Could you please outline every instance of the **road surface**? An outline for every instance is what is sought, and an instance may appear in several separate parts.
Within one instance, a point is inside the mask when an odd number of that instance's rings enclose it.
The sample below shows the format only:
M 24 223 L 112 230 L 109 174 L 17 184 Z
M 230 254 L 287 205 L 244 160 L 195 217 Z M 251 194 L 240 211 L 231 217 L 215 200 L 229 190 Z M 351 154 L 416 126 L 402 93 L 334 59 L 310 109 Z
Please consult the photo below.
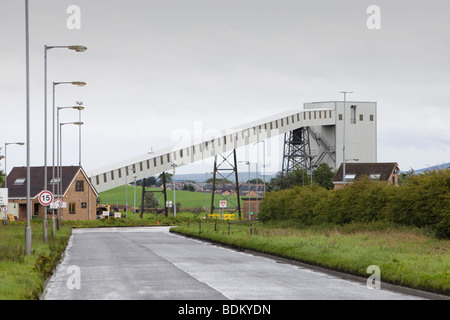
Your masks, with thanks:
M 348 280 L 295 265 L 280 262 L 279 260 L 241 252 L 173 234 L 169 232 L 169 227 L 74 229 L 64 256 L 54 275 L 48 281 L 41 298 L 45 300 L 121 300 L 251 300 L 364 299 L 391 300 L 419 299 L 418 297 L 382 289 L 370 289 L 363 283 Z

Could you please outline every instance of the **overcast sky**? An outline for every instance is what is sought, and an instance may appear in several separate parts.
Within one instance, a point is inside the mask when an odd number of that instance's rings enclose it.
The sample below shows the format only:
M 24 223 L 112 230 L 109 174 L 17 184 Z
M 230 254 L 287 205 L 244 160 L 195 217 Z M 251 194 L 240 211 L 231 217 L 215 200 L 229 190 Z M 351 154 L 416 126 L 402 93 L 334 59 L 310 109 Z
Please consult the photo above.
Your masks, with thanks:
M 52 120 L 51 81 L 85 81 L 87 86 L 80 88 L 68 85 L 56 86 L 56 105 L 70 106 L 82 100 L 86 108 L 82 113 L 82 162 L 87 172 L 112 163 L 176 144 L 181 132 L 191 135 L 230 128 L 287 110 L 301 109 L 304 102 L 343 100 L 340 90 L 355 91 L 348 99 L 359 101 L 374 101 L 378 103 L 378 162 L 398 162 L 402 170 L 417 169 L 450 161 L 450 2 L 446 0 L 412 1 L 394 0 L 371 1 L 231 0 L 30 0 L 31 166 L 44 165 L 44 45 L 86 45 L 87 52 L 79 53 L 64 49 L 48 50 L 48 108 L 49 126 Z M 4 150 L 4 142 L 26 141 L 25 110 L 25 46 L 24 1 L 0 0 L 0 106 L 1 110 L 0 145 Z M 65 125 L 63 143 L 65 165 L 78 164 L 78 128 Z M 8 172 L 15 166 L 26 166 L 26 148 L 19 146 L 8 146 Z M 366 11 L 371 4 L 380 7 L 380 29 L 369 29 L 366 22 L 372 15 Z M 278 155 L 273 150 L 269 156 L 272 172 L 281 169 L 281 143 Z M 185 167 L 180 173 L 212 171 L 210 163 Z M 78 121 L 78 111 L 65 109 L 61 114 L 61 122 Z M 79 17 L 66 11 L 71 4 L 80 7 Z M 242 157 L 255 156 L 258 147 L 251 146 Z M 50 166 L 52 133 L 49 127 L 49 162 Z M 69 29 L 68 22 L 80 22 L 76 29 Z

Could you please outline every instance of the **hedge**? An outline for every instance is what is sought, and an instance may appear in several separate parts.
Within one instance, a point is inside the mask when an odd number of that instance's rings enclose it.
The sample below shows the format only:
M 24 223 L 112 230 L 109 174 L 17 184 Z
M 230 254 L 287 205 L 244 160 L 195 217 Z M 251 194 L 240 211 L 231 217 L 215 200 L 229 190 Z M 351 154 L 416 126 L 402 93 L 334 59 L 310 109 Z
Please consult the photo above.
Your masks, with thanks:
M 261 206 L 261 212 L 258 218 L 262 221 L 291 220 L 306 225 L 326 223 L 343 224 L 354 222 L 361 222 L 384 221 L 430 229 L 438 238 L 450 238 L 450 168 L 441 170 L 429 171 L 422 174 L 409 177 L 402 186 L 394 186 L 381 182 L 376 182 L 366 178 L 357 181 L 347 188 L 327 190 L 316 185 L 305 187 L 297 187 L 287 190 L 268 192 Z

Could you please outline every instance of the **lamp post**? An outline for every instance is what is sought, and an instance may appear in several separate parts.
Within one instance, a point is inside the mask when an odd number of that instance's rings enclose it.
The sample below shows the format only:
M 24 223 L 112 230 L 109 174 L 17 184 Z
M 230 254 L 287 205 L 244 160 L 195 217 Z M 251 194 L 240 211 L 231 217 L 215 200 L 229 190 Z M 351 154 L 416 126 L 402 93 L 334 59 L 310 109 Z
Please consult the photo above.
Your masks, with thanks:
M 249 161 L 239 161 L 239 163 L 244 163 L 248 165 L 248 191 L 250 194 L 250 165 L 253 164 Z M 248 214 L 250 220 L 251 204 L 250 197 L 248 196 L 249 207 L 249 211 Z
M 5 149 L 4 147 L 5 156 L 4 154 L 5 164 L 4 163 L 5 171 L 5 183 L 4 181 L 5 188 L 8 188 L 7 181 L 7 175 L 8 177 L 7 168 L 7 145 L 13 145 L 11 144 L 21 145 L 21 146 L 25 144 L 24 142 L 14 142 L 10 143 L 5 143 Z M 7 221 L 7 216 L 5 212 L 5 217 L 4 221 Z
M 87 50 L 87 47 L 78 45 L 53 46 L 44 45 L 44 189 L 47 190 L 47 51 L 51 49 L 58 48 L 66 48 L 78 52 L 83 52 Z M 45 205 L 44 210 L 43 237 L 44 242 L 47 242 L 47 208 Z M 54 125 L 54 116 L 53 118 L 53 127 Z
M 265 140 L 261 140 L 254 144 L 257 144 L 261 142 L 263 143 L 263 179 L 264 183 L 263 190 L 264 197 L 265 197 L 266 187 L 266 174 L 265 170 L 266 166 L 265 159 L 265 142 L 266 142 Z
M 16 145 L 20 145 L 22 146 L 26 143 L 22 142 L 13 142 L 11 143 L 5 143 L 5 154 L 4 159 L 5 157 L 5 184 L 4 184 L 6 188 L 8 187 L 7 184 L 7 152 L 7 145 L 11 145 L 15 144 Z
M 52 95 L 53 99 L 52 110 L 52 114 L 53 118 L 52 123 L 52 182 L 53 180 L 52 187 L 52 193 L 55 194 L 55 140 L 56 142 L 55 135 L 55 128 L 57 127 L 57 123 L 55 121 L 55 114 L 57 113 L 56 108 L 55 100 L 56 92 L 56 85 L 67 84 L 74 85 L 80 87 L 86 86 L 86 82 L 76 81 L 54 81 L 52 84 Z M 54 237 L 55 234 L 55 224 L 54 211 L 57 209 L 53 209 L 52 214 L 52 221 L 51 232 Z M 81 113 L 81 108 L 80 111 Z
M 81 135 L 81 126 L 79 126 L 79 165 L 81 168 L 81 140 L 82 142 Z M 81 111 L 84 109 L 79 108 L 79 122 L 81 122 L 82 121 L 81 116 Z M 78 106 L 81 107 L 83 106 L 83 102 L 79 101 L 77 101 Z
M 53 156 L 53 163 L 52 178 L 54 178 L 55 174 L 54 168 L 55 166 L 55 126 L 56 128 L 55 117 L 56 111 L 55 96 L 56 86 L 62 84 L 69 84 L 81 87 L 85 86 L 86 84 L 85 82 L 77 81 L 64 81 L 60 82 L 53 82 L 53 148 L 52 152 Z M 79 121 L 81 121 L 81 114 L 80 117 Z M 81 113 L 81 111 L 83 109 L 79 109 Z M 52 191 L 54 192 L 54 188 Z
M 349 94 L 353 93 L 354 92 L 342 91 L 340 92 L 344 94 L 344 100 L 343 119 L 343 145 L 342 149 L 343 155 L 343 187 L 345 187 L 345 180 L 346 168 L 345 163 L 346 165 L 345 152 L 345 146 L 346 138 L 345 134 L 346 124 L 346 95 Z
M 174 163 L 172 163 L 173 173 L 172 179 L 173 181 L 174 201 L 173 206 L 174 204 L 174 217 L 176 217 L 176 191 L 175 174 L 175 169 L 177 165 Z
M 85 108 L 82 106 L 70 106 L 66 107 L 57 107 L 57 128 L 59 129 L 57 133 L 57 163 L 58 171 L 56 180 L 58 181 L 57 189 L 57 193 L 61 198 L 62 196 L 62 186 L 61 182 L 62 178 L 62 168 L 61 163 L 62 165 L 61 154 L 61 150 L 60 140 L 61 136 L 60 132 L 61 132 L 60 128 L 61 128 L 59 120 L 59 114 L 60 110 L 65 109 L 83 110 Z M 52 234 L 54 234 L 55 223 L 54 214 L 53 212 L 52 214 Z M 60 226 L 59 218 L 60 214 L 57 214 L 57 219 L 58 221 L 57 226 L 58 231 Z M 55 183 L 55 176 L 53 179 L 53 186 Z M 58 213 L 60 213 L 62 209 L 58 209 Z
M 30 186 L 31 188 L 30 179 L 30 114 L 30 101 L 29 60 L 29 20 L 28 13 L 29 9 L 28 0 L 25 0 L 25 31 L 26 53 L 26 148 L 27 180 L 26 184 L 27 202 L 26 208 L 27 208 L 26 218 L 25 241 L 25 255 L 31 255 L 32 235 L 30 222 L 31 218 L 31 209 Z
M 133 209 L 134 215 L 134 219 L 136 219 L 136 180 L 137 176 L 134 172 L 133 176 L 134 184 L 134 202 Z
M 65 125 L 70 125 L 68 124 L 76 125 L 80 126 L 83 125 L 83 122 L 67 122 L 63 123 L 60 123 L 59 126 L 59 133 L 60 137 L 59 141 L 60 145 L 59 151 L 60 153 L 59 159 L 60 158 L 59 170 L 61 173 L 59 180 L 59 183 L 61 187 L 60 191 L 61 193 L 60 195 L 62 198 L 63 192 L 62 186 L 63 188 L 62 181 L 62 165 L 63 167 L 62 160 L 62 127 Z M 60 216 L 58 220 L 58 228 L 61 223 L 62 226 L 62 215 L 60 211 Z

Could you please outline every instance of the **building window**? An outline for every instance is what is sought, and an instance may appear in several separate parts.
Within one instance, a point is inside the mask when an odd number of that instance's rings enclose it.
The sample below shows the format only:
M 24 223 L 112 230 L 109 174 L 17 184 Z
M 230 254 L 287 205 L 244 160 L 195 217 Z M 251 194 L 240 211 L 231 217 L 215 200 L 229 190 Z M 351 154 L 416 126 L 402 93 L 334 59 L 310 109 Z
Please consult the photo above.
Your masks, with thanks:
M 339 114 L 339 120 L 342 121 L 343 119 L 343 118 L 342 114 Z
M 53 178 L 50 180 L 50 184 L 58 184 L 60 182 L 60 178 Z
M 26 180 L 26 178 L 18 178 L 14 181 L 14 185 L 24 185 L 24 184 Z
M 359 121 L 363 121 L 363 114 L 360 114 L 359 117 Z
M 84 191 L 84 181 L 82 180 L 78 180 L 80 181 L 76 181 L 75 184 L 75 191 Z
M 345 180 L 354 180 L 356 178 L 356 174 L 346 174 L 345 176 Z
M 85 202 L 81 202 L 81 208 L 87 208 L 87 203 Z
M 73 203 L 69 203 L 69 214 L 73 214 L 77 213 L 75 211 L 75 205 L 77 204 Z
M 354 124 L 356 123 L 356 105 L 352 105 L 350 109 L 351 111 L 351 122 L 349 123 Z
M 374 115 L 370 115 L 370 121 L 374 121 Z

